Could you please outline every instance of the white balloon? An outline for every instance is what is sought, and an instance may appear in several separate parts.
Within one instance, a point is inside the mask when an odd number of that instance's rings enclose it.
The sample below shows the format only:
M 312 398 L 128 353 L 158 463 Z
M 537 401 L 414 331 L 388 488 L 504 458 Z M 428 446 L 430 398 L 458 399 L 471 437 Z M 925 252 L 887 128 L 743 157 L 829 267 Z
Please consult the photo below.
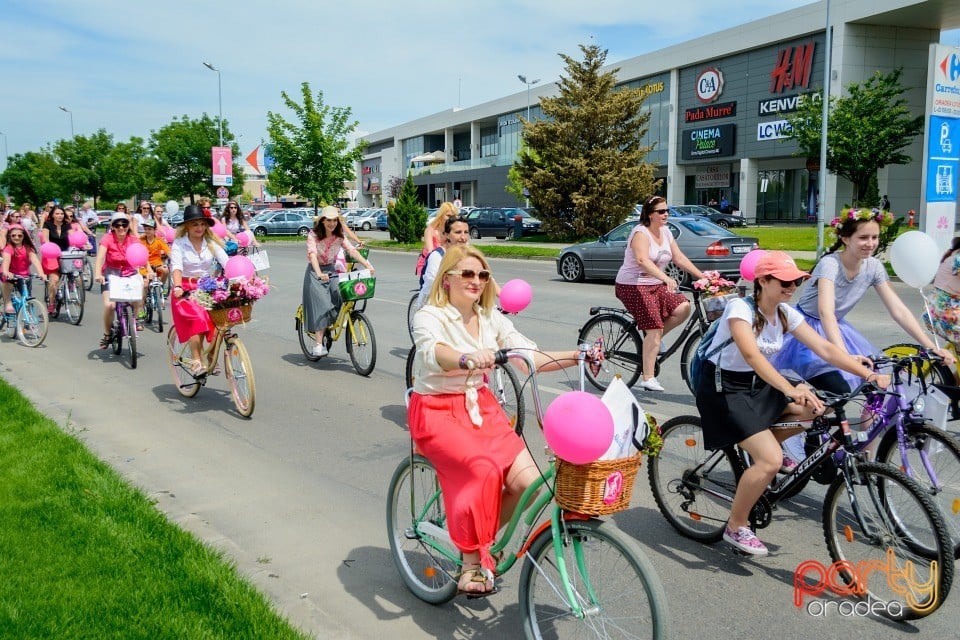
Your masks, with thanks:
M 165 205 L 165 211 L 168 216 L 172 216 L 179 211 L 179 204 L 173 200 L 168 200 Z
M 895 239 L 890 248 L 889 256 L 891 265 L 900 279 L 910 286 L 918 288 L 930 283 L 936 274 L 939 266 L 940 251 L 934 239 L 922 231 L 908 231 Z

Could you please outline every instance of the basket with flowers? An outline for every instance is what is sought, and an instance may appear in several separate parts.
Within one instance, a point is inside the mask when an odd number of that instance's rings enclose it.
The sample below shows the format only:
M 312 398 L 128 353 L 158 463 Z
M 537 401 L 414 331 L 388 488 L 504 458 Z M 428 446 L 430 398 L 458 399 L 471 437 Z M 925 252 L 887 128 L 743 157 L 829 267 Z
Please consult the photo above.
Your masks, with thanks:
M 215 325 L 222 328 L 249 321 L 252 313 L 252 304 L 270 292 L 267 281 L 258 277 L 229 279 L 221 277 L 203 277 L 199 279 L 193 297 L 200 306 L 208 310 Z
M 722 315 L 728 301 L 738 296 L 736 283 L 726 279 L 717 271 L 703 271 L 703 278 L 697 280 L 693 283 L 693 287 L 701 292 L 704 309 L 707 321 L 711 322 L 717 319 Z

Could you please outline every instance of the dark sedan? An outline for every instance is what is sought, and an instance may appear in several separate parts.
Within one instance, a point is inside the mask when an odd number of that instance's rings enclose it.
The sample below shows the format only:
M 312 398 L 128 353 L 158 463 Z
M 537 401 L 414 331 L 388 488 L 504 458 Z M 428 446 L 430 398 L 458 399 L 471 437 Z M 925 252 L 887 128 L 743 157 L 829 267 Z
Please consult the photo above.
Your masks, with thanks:
M 667 223 L 682 252 L 701 270 L 717 270 L 726 277 L 735 280 L 739 279 L 739 265 L 742 258 L 753 249 L 758 248 L 758 238 L 739 236 L 698 216 L 671 216 Z M 556 261 L 558 274 L 566 280 L 572 282 L 588 279 L 613 280 L 622 265 L 630 232 L 636 225 L 636 221 L 629 221 L 620 225 L 597 240 L 564 248 Z M 681 284 L 689 284 L 691 280 L 689 275 L 671 262 L 665 272 Z
M 539 233 L 542 223 L 539 219 L 535 218 L 522 208 L 505 208 L 481 207 L 470 211 L 465 218 L 469 226 L 470 238 L 479 239 L 483 237 L 493 236 L 499 239 L 504 239 L 513 235 L 515 226 L 514 217 L 518 215 L 522 217 L 522 227 L 524 236 Z
M 709 206 L 697 205 L 669 205 L 671 215 L 686 215 L 701 216 L 705 217 L 715 224 L 724 228 L 735 227 L 748 227 L 747 223 L 741 212 L 733 213 L 725 213 Z

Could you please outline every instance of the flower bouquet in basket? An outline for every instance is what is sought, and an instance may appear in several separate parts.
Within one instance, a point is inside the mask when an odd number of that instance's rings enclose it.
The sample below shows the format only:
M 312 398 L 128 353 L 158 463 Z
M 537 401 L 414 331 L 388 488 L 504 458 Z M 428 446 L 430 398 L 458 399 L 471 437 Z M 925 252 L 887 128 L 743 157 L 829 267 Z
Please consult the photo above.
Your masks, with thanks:
M 726 279 L 717 271 L 703 271 L 704 277 L 694 282 L 693 288 L 702 292 L 703 304 L 707 321 L 711 322 L 717 319 L 722 315 L 728 301 L 738 295 L 736 283 Z
M 222 276 L 214 277 L 205 276 L 199 279 L 193 297 L 200 306 L 208 310 L 216 326 L 227 326 L 247 321 L 251 318 L 252 304 L 264 296 L 269 292 L 269 286 L 267 281 L 258 277 L 228 279 Z

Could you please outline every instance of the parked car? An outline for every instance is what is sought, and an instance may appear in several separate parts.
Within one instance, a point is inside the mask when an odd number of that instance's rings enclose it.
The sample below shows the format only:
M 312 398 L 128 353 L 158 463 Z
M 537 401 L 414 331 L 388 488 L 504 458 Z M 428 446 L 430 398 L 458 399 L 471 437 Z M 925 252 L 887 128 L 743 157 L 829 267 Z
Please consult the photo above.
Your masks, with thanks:
M 376 226 L 378 230 L 383 231 L 387 231 L 389 227 L 388 226 L 388 215 L 386 209 L 381 209 L 377 217 Z
M 250 220 L 248 224 L 255 235 L 261 237 L 268 235 L 298 235 L 305 238 L 313 226 L 312 217 L 296 212 L 279 210 L 262 213 Z
M 384 209 L 375 208 L 362 211 L 352 216 L 348 217 L 348 226 L 353 229 L 367 231 L 373 229 L 377 224 L 377 218 L 381 212 L 385 212 Z
M 701 205 L 669 205 L 671 215 L 695 215 L 705 217 L 715 224 L 724 228 L 735 227 L 747 227 L 747 223 L 741 212 L 731 213 L 724 213 L 712 207 Z
M 718 270 L 724 277 L 734 280 L 739 279 L 739 266 L 743 256 L 759 246 L 757 238 L 739 236 L 699 216 L 670 216 L 667 223 L 680 249 L 700 270 Z M 629 234 L 637 223 L 632 220 L 618 226 L 597 240 L 564 248 L 556 260 L 557 272 L 565 281 L 578 282 L 587 279 L 613 280 L 623 262 Z M 690 285 L 691 279 L 689 275 L 671 262 L 664 271 L 681 285 Z
M 471 238 L 478 239 L 484 237 L 493 236 L 499 239 L 506 238 L 513 235 L 514 225 L 514 218 L 517 214 L 523 217 L 523 235 L 538 233 L 542 225 L 541 221 L 533 217 L 527 212 L 521 208 L 504 208 L 482 207 L 470 211 L 465 218 L 468 224 Z

